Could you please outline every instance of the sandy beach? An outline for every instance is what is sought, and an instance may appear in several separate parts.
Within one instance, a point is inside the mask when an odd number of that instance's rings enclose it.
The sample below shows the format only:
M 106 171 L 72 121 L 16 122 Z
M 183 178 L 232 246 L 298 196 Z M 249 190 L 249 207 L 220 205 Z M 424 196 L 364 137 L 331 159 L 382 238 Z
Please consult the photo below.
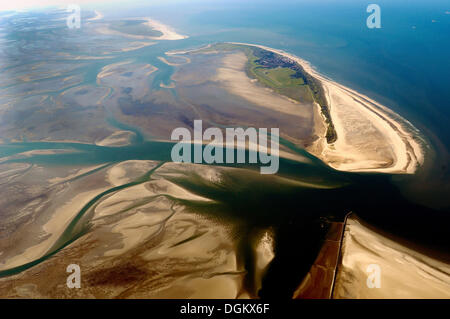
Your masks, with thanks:
M 157 170 L 149 181 L 120 190 L 102 198 L 91 210 L 91 227 L 87 234 L 49 259 L 36 266 L 11 277 L 0 278 L 0 295 L 7 297 L 24 297 L 28 296 L 53 298 L 57 296 L 95 298 L 232 298 L 249 296 L 243 284 L 245 270 L 239 260 L 235 240 L 230 235 L 231 227 L 220 222 L 192 212 L 180 201 L 210 203 L 210 199 L 195 194 L 170 181 L 172 177 L 186 178 L 193 174 L 209 182 L 218 182 L 222 177 L 222 172 L 228 169 L 188 164 L 166 163 Z M 132 160 L 120 163 L 96 173 L 91 177 L 104 180 L 105 185 L 114 186 L 129 182 L 156 166 L 157 162 Z M 60 211 L 44 224 L 45 231 L 55 238 L 66 226 L 68 218 L 99 191 L 87 190 L 65 203 Z M 5 264 L 0 264 L 1 270 L 13 265 L 19 265 L 38 257 L 48 247 L 49 240 L 40 244 L 31 246 L 23 253 L 5 259 Z M 77 262 L 83 270 L 83 289 L 68 289 L 65 284 L 68 258 Z M 258 245 L 258 266 L 261 273 L 273 256 L 273 244 L 269 234 L 265 234 Z M 82 188 L 86 180 L 76 180 Z
M 109 28 L 107 24 L 103 24 L 95 30 L 102 34 L 113 35 L 117 35 L 135 39 L 146 40 L 179 40 L 188 38 L 188 36 L 177 33 L 173 28 L 158 21 L 154 20 L 150 18 L 135 18 L 134 20 L 143 20 L 147 21 L 144 24 L 154 30 L 162 33 L 162 35 L 158 36 L 139 35 L 122 32 Z
M 388 108 L 368 97 L 333 81 L 317 72 L 310 63 L 298 57 L 283 51 L 259 45 L 231 42 L 232 44 L 245 45 L 257 47 L 282 55 L 300 64 L 304 70 L 321 82 L 326 93 L 332 120 L 338 137 L 336 142 L 328 145 L 323 135 L 309 151 L 335 169 L 346 171 L 371 171 L 391 173 L 414 173 L 424 160 L 423 142 L 420 137 L 416 128 L 409 122 Z
M 351 215 L 347 220 L 342 247 L 341 258 L 338 268 L 333 298 L 415 298 L 450 298 L 450 266 L 446 263 L 428 256 L 399 243 L 370 228 L 355 215 Z M 369 265 L 378 265 L 380 270 L 380 277 L 379 288 L 369 288 L 367 283 L 369 273 L 368 269 Z
M 155 37 L 154 39 L 163 40 L 179 40 L 188 38 L 188 36 L 179 34 L 175 30 L 168 26 L 158 21 L 148 18 L 146 18 L 147 22 L 146 23 L 147 26 L 151 27 L 151 28 L 160 32 L 164 34 L 163 35 L 159 37 Z

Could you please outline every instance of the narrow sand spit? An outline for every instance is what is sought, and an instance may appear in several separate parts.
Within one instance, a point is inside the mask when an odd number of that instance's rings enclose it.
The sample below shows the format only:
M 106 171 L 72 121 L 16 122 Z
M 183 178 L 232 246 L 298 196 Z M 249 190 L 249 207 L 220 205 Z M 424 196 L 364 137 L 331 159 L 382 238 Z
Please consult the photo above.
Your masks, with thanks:
M 176 84 L 173 82 L 171 82 L 171 83 L 167 85 L 163 83 L 160 83 L 160 87 L 162 88 L 171 89 L 176 87 Z
M 94 21 L 103 19 L 103 17 L 104 17 L 102 13 L 96 10 L 93 12 L 97 15 L 96 16 L 87 20 L 88 21 Z
M 155 37 L 155 39 L 162 40 L 176 40 L 185 39 L 189 37 L 184 35 L 179 34 L 174 30 L 170 27 L 160 22 L 153 19 L 147 18 L 145 19 L 147 20 L 146 25 L 147 25 L 155 30 L 159 31 L 159 32 L 163 33 L 163 35 L 159 37 Z
M 158 36 L 139 35 L 122 32 L 111 29 L 105 24 L 104 24 L 95 30 L 101 34 L 112 35 L 116 35 L 123 36 L 129 38 L 145 40 L 179 40 L 188 38 L 188 36 L 182 35 L 178 33 L 173 29 L 171 27 L 164 24 L 158 21 L 148 18 L 136 18 L 135 20 L 146 20 L 145 25 L 146 25 L 154 30 L 162 33 L 162 35 Z
M 336 280 L 333 298 L 450 298 L 450 265 L 425 255 L 398 243 L 371 229 L 359 220 L 356 216 L 352 215 L 347 219 L 342 246 L 341 257 Z M 379 288 L 369 288 L 367 281 L 373 286 L 376 282 L 373 270 L 368 269 L 369 265 L 379 265 Z M 370 273 L 374 276 L 369 278 Z
M 409 122 L 391 110 L 366 96 L 333 81 L 320 74 L 306 61 L 293 55 L 280 50 L 270 48 L 265 46 L 231 42 L 232 44 L 253 46 L 282 55 L 301 65 L 303 69 L 322 83 L 329 103 L 330 113 L 338 138 L 335 143 L 327 144 L 323 137 L 319 141 L 320 145 L 314 147 L 316 155 L 332 167 L 339 170 L 348 171 L 370 171 L 396 173 L 413 173 L 424 161 L 423 143 L 416 128 Z
M 20 266 L 42 257 L 54 245 L 56 241 L 62 234 L 75 215 L 89 200 L 100 192 L 106 190 L 106 188 L 99 188 L 99 189 L 87 191 L 76 195 L 70 200 L 63 204 L 60 208 L 56 209 L 50 220 L 46 224 L 42 226 L 42 241 L 35 245 L 27 248 L 26 250 L 15 256 L 7 259 L 0 262 L 0 270 L 8 269 Z
M 97 142 L 96 140 L 95 144 L 97 145 L 104 146 L 120 146 L 129 145 L 130 143 L 131 138 L 135 135 L 133 132 L 120 130 L 122 131 L 117 131 L 113 133 L 109 136 Z

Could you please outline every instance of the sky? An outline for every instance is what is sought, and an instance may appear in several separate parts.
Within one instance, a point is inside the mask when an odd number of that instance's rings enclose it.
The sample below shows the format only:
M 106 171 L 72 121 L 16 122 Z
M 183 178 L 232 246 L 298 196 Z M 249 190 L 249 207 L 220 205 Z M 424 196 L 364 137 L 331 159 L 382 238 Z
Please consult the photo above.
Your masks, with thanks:
M 81 5 L 97 3 L 108 2 L 118 2 L 120 1 L 108 0 L 16 0 L 12 1 L 0 1 L 0 11 L 21 10 L 25 9 L 42 7 L 55 6 L 67 6 L 70 4 L 76 4 Z

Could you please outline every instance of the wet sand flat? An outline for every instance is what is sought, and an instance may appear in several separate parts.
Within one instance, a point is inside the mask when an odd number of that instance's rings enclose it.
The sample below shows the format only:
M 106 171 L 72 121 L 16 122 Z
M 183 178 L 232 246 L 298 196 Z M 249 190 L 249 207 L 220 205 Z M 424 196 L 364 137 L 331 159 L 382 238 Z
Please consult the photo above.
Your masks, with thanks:
M 450 265 L 444 262 L 435 259 L 399 243 L 368 227 L 355 216 L 351 216 L 347 221 L 345 229 L 340 262 L 338 269 L 333 298 L 403 298 L 450 298 Z M 367 284 L 369 276 L 368 267 L 373 264 L 378 265 L 380 270 L 380 288 L 370 288 Z

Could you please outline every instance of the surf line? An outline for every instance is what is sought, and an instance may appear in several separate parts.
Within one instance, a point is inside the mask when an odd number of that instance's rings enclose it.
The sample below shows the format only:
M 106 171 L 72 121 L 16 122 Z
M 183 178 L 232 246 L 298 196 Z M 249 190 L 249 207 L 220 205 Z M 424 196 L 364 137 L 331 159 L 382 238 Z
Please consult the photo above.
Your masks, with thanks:
M 138 179 L 134 181 L 111 188 L 99 194 L 93 198 L 80 210 L 60 236 L 47 252 L 42 256 L 30 262 L 8 269 L 0 270 L 0 278 L 15 275 L 39 264 L 43 262 L 57 253 L 87 233 L 88 229 L 82 219 L 92 206 L 93 206 L 102 198 L 107 195 L 120 190 L 144 183 L 149 180 L 152 174 L 163 165 L 167 162 L 162 161 Z

